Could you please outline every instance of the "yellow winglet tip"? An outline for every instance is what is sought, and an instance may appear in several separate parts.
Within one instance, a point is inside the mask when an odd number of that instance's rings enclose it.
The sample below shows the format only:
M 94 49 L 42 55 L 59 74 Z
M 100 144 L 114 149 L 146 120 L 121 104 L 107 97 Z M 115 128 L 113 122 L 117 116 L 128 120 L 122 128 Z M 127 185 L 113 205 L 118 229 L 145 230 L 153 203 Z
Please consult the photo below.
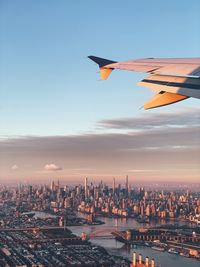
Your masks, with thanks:
M 98 70 L 100 70 L 101 79 L 104 80 L 106 80 L 112 71 L 112 69 L 110 68 L 104 68 L 102 67 Z

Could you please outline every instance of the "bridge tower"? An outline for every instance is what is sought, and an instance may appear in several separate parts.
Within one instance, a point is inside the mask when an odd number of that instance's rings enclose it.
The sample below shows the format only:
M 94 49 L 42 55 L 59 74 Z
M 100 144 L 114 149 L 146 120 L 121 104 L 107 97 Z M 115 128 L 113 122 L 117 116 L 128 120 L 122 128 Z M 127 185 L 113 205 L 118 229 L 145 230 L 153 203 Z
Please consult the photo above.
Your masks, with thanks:
M 84 232 L 82 232 L 81 237 L 82 241 L 87 241 L 89 239 L 87 234 Z
M 127 241 L 131 241 L 132 237 L 131 231 L 126 231 L 126 239 Z

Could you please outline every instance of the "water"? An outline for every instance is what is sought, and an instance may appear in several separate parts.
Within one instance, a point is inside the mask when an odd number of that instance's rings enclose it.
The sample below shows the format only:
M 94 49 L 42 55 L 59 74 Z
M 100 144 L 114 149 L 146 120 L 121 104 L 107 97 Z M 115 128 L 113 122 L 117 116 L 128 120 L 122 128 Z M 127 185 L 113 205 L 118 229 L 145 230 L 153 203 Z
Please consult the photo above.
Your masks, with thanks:
M 162 267 L 200 267 L 200 262 L 196 260 L 183 257 L 165 252 L 161 252 L 153 250 L 148 247 L 138 247 L 133 249 L 114 239 L 92 239 L 91 242 L 97 245 L 100 245 L 106 248 L 108 252 L 115 255 L 119 255 L 130 259 L 131 261 L 133 251 L 136 251 L 137 254 L 141 253 L 144 259 L 147 255 L 150 259 L 154 258 L 156 263 Z M 132 228 L 139 228 L 149 226 L 149 224 L 140 224 L 133 219 L 117 218 L 104 218 L 100 218 L 100 220 L 105 222 L 105 224 L 96 226 L 73 227 L 69 227 L 74 234 L 79 235 L 83 232 L 89 234 L 96 231 L 98 232 L 105 231 L 105 234 L 110 232 L 110 231 L 115 229 L 122 230 Z M 79 213 L 78 214 L 79 217 L 85 217 L 83 214 Z M 165 224 L 164 220 L 162 223 Z M 169 222 L 170 224 L 173 222 Z M 153 226 L 154 224 L 150 224 Z

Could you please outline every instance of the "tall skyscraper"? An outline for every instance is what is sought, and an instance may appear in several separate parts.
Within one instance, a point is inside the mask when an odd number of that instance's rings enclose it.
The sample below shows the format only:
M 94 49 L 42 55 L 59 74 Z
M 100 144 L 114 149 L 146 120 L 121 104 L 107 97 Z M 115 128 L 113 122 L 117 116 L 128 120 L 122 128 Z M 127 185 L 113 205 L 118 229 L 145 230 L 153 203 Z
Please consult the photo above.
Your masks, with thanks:
M 57 183 L 57 188 L 60 189 L 60 184 L 59 179 Z
M 128 175 L 126 175 L 126 188 L 128 194 L 129 186 Z
M 51 183 L 51 190 L 54 191 L 55 189 L 55 184 L 53 180 Z
M 113 197 L 115 194 L 115 177 L 113 177 Z
M 88 178 L 86 176 L 85 181 L 85 199 L 87 199 L 88 195 Z

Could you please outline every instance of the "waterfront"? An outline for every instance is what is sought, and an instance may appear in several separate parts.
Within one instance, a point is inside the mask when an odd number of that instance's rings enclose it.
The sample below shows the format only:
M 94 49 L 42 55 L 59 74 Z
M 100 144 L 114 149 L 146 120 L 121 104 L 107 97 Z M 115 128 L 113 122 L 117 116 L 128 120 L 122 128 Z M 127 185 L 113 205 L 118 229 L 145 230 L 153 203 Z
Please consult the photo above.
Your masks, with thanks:
M 93 243 L 105 247 L 110 254 L 119 255 L 130 259 L 131 261 L 133 251 L 137 251 L 135 252 L 140 253 L 145 257 L 147 256 L 151 259 L 153 257 L 158 264 L 159 262 L 159 266 L 166 267 L 174 267 L 172 266 L 181 267 L 183 266 L 188 267 L 199 267 L 199 261 L 192 259 L 187 258 L 176 255 L 170 254 L 167 252 L 161 252 L 153 250 L 148 247 L 143 247 L 131 248 L 127 246 L 122 243 L 117 241 L 114 239 L 100 239 L 96 238 L 90 240 Z M 117 218 L 111 218 L 99 217 L 105 224 L 97 226 L 84 226 L 84 228 L 74 227 L 70 227 L 70 230 L 75 234 L 80 235 L 83 231 L 89 234 L 93 232 L 105 229 L 105 231 L 113 228 L 114 229 L 122 230 L 126 228 L 138 228 L 147 226 L 151 225 L 152 226 L 156 224 L 141 224 L 133 219 Z M 85 215 L 78 213 L 78 217 L 85 217 Z M 173 224 L 173 220 L 168 223 Z M 159 222 L 165 224 L 165 221 Z M 180 224 L 184 224 L 182 221 Z
M 9 188 L 1 187 L 0 193 L 1 205 L 1 223 L 0 249 L 4 251 L 0 262 L 0 266 L 6 266 L 5 264 L 11 262 L 13 267 L 20 262 L 28 266 L 32 261 L 47 266 L 64 266 L 76 263 L 84 265 L 86 257 L 91 262 L 99 263 L 101 267 L 109 262 L 108 266 L 127 267 L 134 251 L 142 254 L 143 260 L 147 255 L 151 261 L 152 257 L 159 266 L 190 266 L 195 267 L 199 266 L 199 261 L 168 253 L 154 250 L 149 247 L 132 247 L 116 241 L 113 235 L 122 236 L 122 240 L 129 240 L 127 236 L 129 232 L 137 240 L 135 232 L 146 233 L 145 230 L 136 231 L 140 228 L 155 228 L 149 236 L 153 235 L 153 240 L 159 239 L 155 227 L 173 229 L 169 237 L 170 241 L 174 231 L 175 237 L 171 240 L 175 242 L 180 239 L 180 234 L 184 236 L 187 228 L 183 225 L 189 226 L 189 237 L 199 235 L 199 230 L 194 228 L 194 221 L 199 218 L 200 206 L 200 193 L 178 190 L 174 192 L 164 191 L 148 191 L 143 188 L 129 190 L 128 177 L 126 177 L 126 188 L 114 185 L 112 189 L 102 183 L 97 186 L 89 185 L 86 178 L 84 186 L 62 187 L 57 183 L 52 182 L 50 187 L 46 186 L 22 186 L 15 188 Z M 139 235 L 142 240 L 150 240 L 143 234 Z M 24 256 L 24 250 L 28 251 L 29 261 Z M 69 259 L 70 253 L 73 245 L 73 258 Z M 197 244 L 196 237 L 191 243 Z M 131 230 L 123 236 L 123 231 Z M 189 254 L 194 255 L 195 250 Z M 6 259 L 6 254 L 11 255 Z M 88 236 L 91 242 L 87 242 Z M 72 233 L 66 230 L 70 229 Z M 183 232 L 179 232 L 182 228 Z

